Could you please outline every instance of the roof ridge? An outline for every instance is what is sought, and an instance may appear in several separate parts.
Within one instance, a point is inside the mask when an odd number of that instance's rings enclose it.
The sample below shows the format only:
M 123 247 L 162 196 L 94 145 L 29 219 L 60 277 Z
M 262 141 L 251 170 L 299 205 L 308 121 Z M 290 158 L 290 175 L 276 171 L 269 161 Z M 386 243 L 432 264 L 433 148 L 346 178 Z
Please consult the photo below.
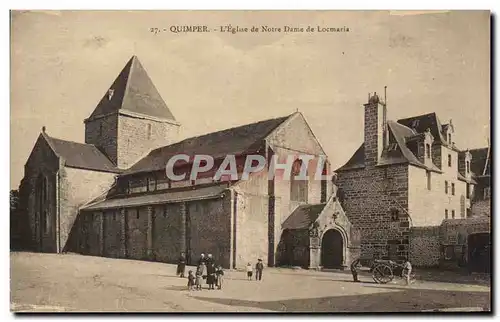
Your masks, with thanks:
M 178 142 L 168 145 L 163 146 L 150 151 L 150 153 L 164 148 L 167 147 L 171 147 L 177 145 L 178 145 L 189 140 L 200 138 L 222 132 L 229 131 L 247 126 L 255 125 L 260 123 L 281 119 L 285 119 L 289 118 L 289 117 L 294 114 L 289 114 L 291 115 L 280 117 L 267 119 L 251 123 L 244 124 L 212 132 L 210 132 L 186 138 Z

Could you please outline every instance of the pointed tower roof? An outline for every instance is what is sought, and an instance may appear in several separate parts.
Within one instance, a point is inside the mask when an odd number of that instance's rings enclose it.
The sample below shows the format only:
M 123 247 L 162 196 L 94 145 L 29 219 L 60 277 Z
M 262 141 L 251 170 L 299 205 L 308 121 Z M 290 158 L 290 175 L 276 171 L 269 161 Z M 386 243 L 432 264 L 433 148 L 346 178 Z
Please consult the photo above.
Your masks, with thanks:
M 86 121 L 91 120 L 97 117 L 117 112 L 130 112 L 152 117 L 176 121 L 173 115 L 162 98 L 158 91 L 137 57 L 134 55 L 128 62 L 110 87 L 106 92 L 91 115 Z

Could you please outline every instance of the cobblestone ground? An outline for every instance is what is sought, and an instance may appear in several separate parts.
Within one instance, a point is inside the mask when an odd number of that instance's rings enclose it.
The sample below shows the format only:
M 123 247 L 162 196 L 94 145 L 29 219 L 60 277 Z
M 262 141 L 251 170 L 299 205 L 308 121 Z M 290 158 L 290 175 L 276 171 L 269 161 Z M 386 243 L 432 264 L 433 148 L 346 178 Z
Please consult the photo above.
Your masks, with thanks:
M 64 255 L 51 254 L 11 253 L 11 311 L 57 312 L 63 311 L 96 312 L 163 312 L 301 312 L 401 312 L 443 309 L 450 310 L 490 310 L 490 286 L 484 282 L 458 280 L 452 283 L 419 280 L 407 287 L 400 279 L 385 285 L 375 284 L 367 273 L 361 273 L 362 283 L 352 283 L 350 275 L 343 272 L 320 272 L 301 270 L 266 268 L 262 281 L 247 281 L 244 272 L 227 271 L 223 290 L 186 291 L 186 280 L 175 276 L 175 266 L 167 264 L 95 257 L 68 254 Z

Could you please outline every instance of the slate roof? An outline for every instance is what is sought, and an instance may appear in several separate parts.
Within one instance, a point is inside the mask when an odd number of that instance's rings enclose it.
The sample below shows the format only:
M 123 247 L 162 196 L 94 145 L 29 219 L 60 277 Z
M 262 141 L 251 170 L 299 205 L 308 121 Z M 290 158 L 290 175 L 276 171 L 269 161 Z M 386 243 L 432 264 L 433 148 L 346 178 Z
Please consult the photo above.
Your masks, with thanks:
M 113 90 L 113 95 L 109 98 L 109 90 L 107 90 L 88 120 L 94 119 L 94 118 L 123 110 L 141 114 L 175 121 L 174 117 L 137 57 L 133 56 L 124 67 L 109 89 Z
M 311 205 L 302 205 L 296 208 L 288 218 L 284 222 L 282 225 L 282 229 L 308 229 L 312 223 L 316 221 L 326 204 L 327 203 Z
M 246 152 L 257 152 L 252 150 L 260 147 L 262 140 L 281 124 L 291 116 L 286 116 L 262 121 L 211 133 L 200 136 L 189 138 L 177 143 L 156 149 L 150 152 L 147 156 L 140 160 L 130 168 L 123 173 L 126 174 L 163 170 L 171 157 L 178 154 L 185 154 L 192 157 L 196 154 L 204 154 L 209 155 L 216 159 L 225 156 L 229 154 L 240 155 Z
M 442 132 L 443 130 L 443 126 L 435 113 L 430 113 L 428 114 L 422 115 L 398 120 L 397 122 L 411 129 L 415 129 L 415 133 L 421 133 L 425 132 L 427 128 L 429 128 L 434 139 L 435 140 L 440 140 L 441 144 L 448 145 L 447 141 Z
M 488 152 L 488 148 L 482 148 L 478 149 L 472 149 L 468 151 L 472 154 L 472 158 L 470 167 L 472 172 L 477 176 L 482 176 L 486 162 Z M 485 175 L 491 175 L 491 168 L 490 170 L 491 164 L 491 155 L 490 155 Z
M 70 167 L 84 169 L 118 173 L 120 172 L 104 154 L 93 145 L 80 143 L 58 139 L 48 136 L 46 133 L 42 133 L 49 145 L 57 155 L 65 160 L 65 166 Z
M 116 208 L 136 207 L 142 205 L 148 205 L 170 203 L 192 200 L 210 199 L 218 197 L 226 190 L 228 189 L 227 183 L 223 184 L 213 185 L 192 189 L 191 187 L 175 189 L 172 189 L 167 192 L 151 194 L 151 193 L 138 196 L 130 196 L 119 198 L 108 199 L 103 201 L 99 201 L 82 207 L 81 210 L 98 210 Z
M 433 165 L 431 167 L 427 166 L 420 162 L 410 149 L 406 146 L 406 138 L 412 138 L 419 134 L 411 129 L 397 122 L 391 121 L 387 121 L 388 129 L 392 139 L 392 143 L 396 144 L 395 148 L 390 150 L 386 148 L 382 153 L 379 163 L 380 166 L 382 166 L 407 163 L 433 171 L 440 172 L 439 168 Z M 345 165 L 335 171 L 337 172 L 362 168 L 365 167 L 364 142 Z

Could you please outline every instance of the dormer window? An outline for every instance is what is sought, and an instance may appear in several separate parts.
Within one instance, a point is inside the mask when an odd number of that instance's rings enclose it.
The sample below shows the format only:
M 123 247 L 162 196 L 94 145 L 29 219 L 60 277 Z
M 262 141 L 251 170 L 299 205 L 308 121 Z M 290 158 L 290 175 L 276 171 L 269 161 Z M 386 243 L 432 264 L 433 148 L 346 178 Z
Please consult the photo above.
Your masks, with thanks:
M 426 157 L 428 158 L 432 157 L 431 156 L 430 152 L 431 148 L 430 144 L 425 144 L 425 149 Z
M 448 166 L 451 167 L 452 167 L 452 158 L 451 154 L 448 154 Z
M 470 161 L 466 161 L 466 173 L 468 174 L 470 171 Z
M 110 101 L 112 98 L 114 94 L 114 89 L 109 89 L 108 92 L 108 100 Z
M 448 133 L 448 143 L 451 144 L 452 144 L 452 137 L 451 133 Z

